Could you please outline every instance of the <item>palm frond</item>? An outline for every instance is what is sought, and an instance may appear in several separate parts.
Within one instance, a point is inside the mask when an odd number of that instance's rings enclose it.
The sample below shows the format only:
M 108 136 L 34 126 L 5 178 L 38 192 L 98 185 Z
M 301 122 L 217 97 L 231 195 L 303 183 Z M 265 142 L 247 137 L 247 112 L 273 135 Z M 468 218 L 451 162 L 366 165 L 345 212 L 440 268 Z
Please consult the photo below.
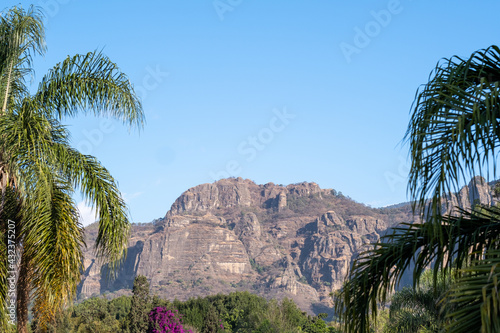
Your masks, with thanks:
M 32 72 L 32 59 L 34 55 L 45 53 L 45 32 L 43 24 L 41 11 L 32 5 L 27 11 L 20 7 L 14 7 L 5 12 L 0 15 L 0 114 L 6 112 L 8 106 L 15 104 L 15 101 L 20 101 L 22 96 L 26 95 L 28 91 L 25 83 L 25 79 L 28 74 Z
M 26 214 L 25 229 L 23 241 L 26 256 L 30 259 L 30 263 L 33 268 L 32 282 L 35 287 L 34 294 L 35 303 L 34 314 L 52 314 L 61 309 L 67 302 L 73 298 L 76 292 L 76 286 L 80 280 L 83 258 L 82 247 L 85 243 L 83 239 L 83 228 L 80 223 L 76 206 L 71 197 L 72 190 L 69 184 L 55 178 L 52 182 L 52 188 L 50 192 L 43 192 L 33 193 L 30 199 L 37 203 L 36 209 L 30 204 Z M 44 316 L 37 317 L 41 323 L 45 322 Z
M 412 309 L 415 312 L 422 312 L 420 313 L 428 312 L 434 315 L 438 315 L 439 313 L 438 304 L 436 300 L 437 298 L 435 293 L 433 289 L 428 289 L 424 290 L 420 288 L 414 288 L 406 287 L 394 294 L 394 295 L 391 299 L 390 314 L 396 313 L 406 308 Z
M 22 328 L 26 329 L 30 290 L 34 299 L 34 315 L 42 325 L 50 320 L 58 309 L 73 296 L 79 279 L 82 262 L 83 230 L 79 222 L 76 203 L 70 198 L 75 189 L 80 189 L 85 198 L 99 211 L 99 230 L 96 246 L 97 256 L 109 258 L 114 266 L 122 256 L 127 243 L 129 228 L 126 206 L 121 196 L 116 182 L 109 173 L 94 157 L 83 155 L 70 147 L 68 130 L 60 123 L 63 117 L 75 115 L 80 112 L 117 118 L 130 126 L 142 127 L 144 120 L 142 107 L 128 79 L 112 61 L 98 51 L 67 58 L 52 69 L 42 80 L 35 95 L 31 96 L 27 87 L 27 80 L 32 71 L 32 57 L 45 52 L 45 37 L 40 11 L 33 6 L 27 11 L 20 7 L 14 7 L 0 14 L 0 190 L 0 238 L 4 240 L 5 232 L 1 220 L 6 214 L 4 195 L 6 186 L 14 187 L 19 213 L 16 233 L 22 252 L 18 290 L 18 304 Z M 6 267 L 4 261 L 0 265 L 0 327 L 5 327 Z M 0 253 L 5 253 L 5 242 L 0 242 Z
M 427 267 L 434 266 L 434 280 L 437 281 L 438 272 L 445 274 L 450 274 L 452 268 L 460 268 L 468 259 L 477 257 L 482 253 L 497 245 L 500 234 L 499 208 L 491 207 L 477 212 L 469 213 L 465 212 L 459 217 L 449 216 L 437 222 L 405 224 L 401 227 L 394 228 L 394 232 L 382 238 L 380 242 L 374 245 L 374 248 L 363 253 L 355 260 L 344 284 L 343 288 L 336 298 L 336 310 L 344 321 L 345 329 L 350 332 L 368 332 L 370 316 L 375 320 L 378 303 L 387 301 L 389 295 L 401 279 L 405 271 L 414 265 L 413 278 L 416 287 L 423 272 Z
M 86 197 L 98 208 L 100 216 L 100 228 L 97 248 L 99 256 L 107 256 L 114 263 L 121 258 L 128 239 L 129 224 L 124 203 L 117 188 L 116 183 L 109 173 L 94 157 L 83 155 L 68 146 L 68 132 L 56 120 L 48 118 L 33 109 L 27 98 L 21 109 L 0 117 L 0 127 L 4 134 L 0 139 L 0 149 L 3 153 L 5 166 L 15 171 L 19 190 L 25 196 L 24 214 L 25 218 L 21 232 L 26 258 L 30 258 L 31 265 L 36 268 L 33 273 L 32 283 L 36 287 L 35 298 L 41 322 L 73 295 L 80 276 L 81 262 L 82 231 L 71 195 L 73 188 L 80 188 Z M 52 258 L 61 258 L 57 266 Z
M 59 118 L 66 116 L 75 116 L 78 111 L 86 113 L 92 112 L 97 116 L 110 116 L 123 121 L 131 126 L 143 127 L 144 117 L 141 103 L 136 96 L 128 77 L 119 70 L 118 66 L 101 53 L 94 51 L 86 54 L 69 57 L 51 69 L 41 82 L 37 92 L 34 97 L 40 108 L 45 110 L 49 114 L 56 113 Z
M 457 281 L 452 287 L 447 295 L 445 300 L 455 306 L 455 310 L 450 312 L 446 315 L 450 320 L 446 328 L 451 332 L 463 333 L 475 331 L 481 326 L 481 332 L 486 333 L 500 332 L 500 249 L 483 251 L 478 259 L 474 260 L 465 268 L 460 271 L 460 275 Z
M 411 171 L 409 177 L 409 193 L 415 200 L 415 205 L 422 209 L 427 209 L 426 215 L 432 218 L 444 213 L 441 208 L 443 198 L 447 193 L 458 192 L 461 185 L 473 176 L 482 174 L 489 164 L 496 160 L 496 148 L 499 143 L 500 117 L 499 101 L 500 85 L 500 50 L 496 45 L 486 49 L 475 52 L 466 60 L 456 57 L 441 61 L 432 74 L 429 81 L 418 93 L 412 108 L 414 110 L 405 137 L 410 144 L 410 153 L 412 157 Z M 427 205 L 428 198 L 432 198 L 431 204 Z
M 403 309 L 396 314 L 388 323 L 384 330 L 384 333 L 417 333 L 421 332 L 425 329 L 434 332 L 436 327 L 436 325 L 433 321 L 434 318 L 425 312 L 418 312 L 416 313 L 410 309 Z
M 115 181 L 107 169 L 102 166 L 94 156 L 84 155 L 66 145 L 60 144 L 54 145 L 54 156 L 62 175 L 71 181 L 74 187 L 80 189 L 85 199 L 95 208 L 98 214 L 99 229 L 95 244 L 95 249 L 99 258 L 108 258 L 111 262 L 111 266 L 114 266 L 123 256 L 127 245 L 130 227 L 126 205 Z
M 344 319 L 346 329 L 350 332 L 368 332 L 370 315 L 375 318 L 377 310 L 377 302 L 383 302 L 408 268 L 414 263 L 414 287 L 418 282 L 422 272 L 427 266 L 434 265 L 434 283 L 440 270 L 449 275 L 451 268 L 464 268 L 464 276 L 459 279 L 446 303 L 455 305 L 446 309 L 449 314 L 450 327 L 464 332 L 468 330 L 476 331 L 480 328 L 485 332 L 499 331 L 496 276 L 498 251 L 500 247 L 500 233 L 499 208 L 481 208 L 471 213 L 460 210 L 460 217 L 445 216 L 452 209 L 449 193 L 456 192 L 471 178 L 485 174 L 488 179 L 490 171 L 496 175 L 497 147 L 500 143 L 500 50 L 496 45 L 473 53 L 468 59 L 454 57 L 440 61 L 430 76 L 429 82 L 418 91 L 412 107 L 413 113 L 405 137 L 410 146 L 411 165 L 408 189 L 413 204 L 413 208 L 426 223 L 409 225 L 397 228 L 393 234 L 385 237 L 371 250 L 364 253 L 355 261 L 335 307 Z

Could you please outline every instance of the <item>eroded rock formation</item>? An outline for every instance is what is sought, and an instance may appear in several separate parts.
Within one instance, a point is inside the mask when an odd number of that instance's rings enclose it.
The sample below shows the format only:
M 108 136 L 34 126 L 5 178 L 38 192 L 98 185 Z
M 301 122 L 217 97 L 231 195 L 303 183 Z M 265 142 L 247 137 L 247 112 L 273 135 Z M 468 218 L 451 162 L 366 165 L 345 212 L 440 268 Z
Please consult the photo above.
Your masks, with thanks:
M 150 281 L 152 292 L 170 299 L 176 297 L 180 299 L 237 290 L 246 290 L 269 297 L 291 297 L 305 310 L 312 312 L 311 304 L 321 303 L 325 306 L 331 306 L 329 294 L 340 287 L 352 261 L 358 253 L 377 240 L 390 227 L 401 222 L 412 222 L 411 209 L 373 209 L 329 189 L 321 189 L 316 183 L 303 183 L 284 186 L 272 184 L 258 185 L 251 181 L 239 178 L 221 180 L 212 184 L 203 184 L 187 190 L 176 200 L 164 218 L 148 224 L 134 226 L 129 243 L 128 254 L 114 280 L 107 279 L 101 272 L 106 272 L 106 267 L 98 262 L 91 252 L 97 226 L 88 227 L 83 278 L 78 290 L 80 299 L 107 292 L 120 293 L 130 289 L 135 275 L 144 274 Z M 474 178 L 470 185 L 451 197 L 452 204 L 464 208 L 469 208 L 476 203 L 492 204 L 495 199 L 489 186 L 481 178 Z

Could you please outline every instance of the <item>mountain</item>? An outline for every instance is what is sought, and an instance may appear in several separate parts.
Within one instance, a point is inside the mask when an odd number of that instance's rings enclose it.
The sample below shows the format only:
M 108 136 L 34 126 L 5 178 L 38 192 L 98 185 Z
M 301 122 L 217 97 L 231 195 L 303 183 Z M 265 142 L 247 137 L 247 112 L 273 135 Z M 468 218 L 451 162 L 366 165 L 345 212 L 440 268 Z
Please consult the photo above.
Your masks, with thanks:
M 188 298 L 238 290 L 246 290 L 270 298 L 291 297 L 302 309 L 312 313 L 327 312 L 332 305 L 329 294 L 340 287 L 353 259 L 370 244 L 377 241 L 391 227 L 402 222 L 413 222 L 410 204 L 403 204 L 377 209 L 360 204 L 332 189 L 322 189 L 315 183 L 301 183 L 284 186 L 271 183 L 258 185 L 248 179 L 233 178 L 196 186 L 183 193 L 174 203 L 164 217 L 148 224 L 133 225 L 126 258 L 113 279 L 107 278 L 107 266 L 98 262 L 92 251 L 97 232 L 96 223 L 86 228 L 86 244 L 83 277 L 78 289 L 78 298 L 82 299 L 105 293 L 115 295 L 130 293 L 135 276 L 141 274 L 148 278 L 153 293 L 165 298 L 183 300 Z M 449 197 L 454 204 L 465 209 L 478 202 L 490 204 L 496 200 L 490 186 L 481 178 L 474 178 L 469 185 Z

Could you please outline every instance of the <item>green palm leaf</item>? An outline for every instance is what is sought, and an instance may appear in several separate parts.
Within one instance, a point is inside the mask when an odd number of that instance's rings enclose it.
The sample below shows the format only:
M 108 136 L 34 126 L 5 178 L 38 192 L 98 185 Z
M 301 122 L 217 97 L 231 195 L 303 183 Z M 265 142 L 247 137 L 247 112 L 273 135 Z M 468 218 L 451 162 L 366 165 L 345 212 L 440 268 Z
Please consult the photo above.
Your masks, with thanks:
M 84 196 L 98 211 L 99 229 L 96 241 L 96 249 L 99 256 L 107 258 L 113 262 L 121 258 L 123 254 L 123 249 L 126 248 L 129 232 L 129 223 L 126 211 L 126 206 L 121 196 L 115 181 L 109 173 L 94 157 L 82 154 L 77 151 L 66 146 L 58 143 L 54 148 L 55 159 L 60 163 L 59 167 L 62 174 L 72 182 L 74 188 L 79 188 Z
M 34 55 L 42 55 L 45 51 L 44 28 L 42 22 L 42 14 L 39 10 L 32 6 L 26 11 L 19 7 L 15 7 L 8 11 L 2 12 L 0 18 L 0 114 L 5 113 L 9 106 L 20 102 L 27 93 L 27 88 L 25 84 L 25 79 L 26 75 L 32 72 L 31 66 Z
M 500 220 L 491 218 L 500 214 L 500 208 L 490 207 L 479 212 L 469 213 L 465 212 L 459 217 L 450 216 L 442 219 L 441 223 L 426 223 L 404 224 L 404 226 L 395 228 L 393 233 L 384 237 L 373 248 L 361 254 L 355 261 L 343 287 L 336 300 L 336 309 L 343 317 L 346 330 L 350 332 L 369 332 L 369 316 L 375 319 L 379 302 L 385 302 L 390 294 L 398 284 L 406 270 L 413 266 L 414 271 L 413 276 L 416 287 L 424 270 L 434 264 L 435 278 L 437 282 L 437 273 L 450 274 L 452 268 L 461 266 L 469 260 L 497 245 L 497 241 L 500 237 Z
M 32 281 L 34 286 L 35 314 L 40 311 L 45 317 L 37 317 L 44 322 L 52 317 L 45 314 L 52 315 L 74 296 L 76 291 L 76 286 L 79 281 L 82 268 L 83 229 L 79 221 L 78 213 L 75 208 L 75 204 L 71 198 L 71 187 L 67 184 L 53 182 L 53 187 L 49 193 L 38 193 L 32 198 L 38 202 L 37 211 L 27 211 L 25 225 L 27 231 L 23 239 L 25 251 L 24 255 L 29 258 L 33 271 Z
M 436 216 L 441 214 L 442 199 L 447 193 L 459 191 L 461 185 L 472 177 L 483 172 L 490 162 L 495 162 L 496 148 L 499 143 L 500 123 L 499 95 L 500 89 L 500 50 L 496 45 L 474 53 L 466 60 L 456 57 L 444 61 L 435 69 L 432 79 L 420 91 L 414 103 L 414 111 L 405 138 L 409 142 L 412 161 L 409 184 L 409 191 L 420 209 L 428 209 L 429 215 Z M 429 197 L 431 198 L 431 205 L 426 204 Z
M 489 250 L 481 254 L 479 259 L 472 260 L 469 266 L 461 270 L 461 276 L 452 287 L 447 296 L 446 301 L 456 306 L 456 310 L 448 313 L 447 317 L 451 319 L 446 328 L 452 332 L 464 332 L 477 331 L 477 327 L 482 327 L 481 332 L 500 332 L 500 297 L 499 293 L 500 287 L 500 250 Z
M 85 55 L 78 55 L 66 58 L 63 62 L 58 64 L 42 79 L 37 92 L 33 99 L 37 104 L 49 114 L 56 113 L 59 118 L 66 116 L 74 116 L 79 112 L 92 112 L 97 116 L 111 116 L 131 125 L 142 126 L 144 121 L 141 105 L 135 94 L 132 86 L 126 75 L 121 72 L 116 64 L 112 62 L 105 56 L 99 52 L 90 52 Z
M 0 236 L 5 237 L 5 228 L 2 219 L 8 210 L 4 194 L 12 188 L 18 210 L 16 221 L 18 242 L 21 255 L 18 287 L 18 330 L 26 330 L 28 304 L 34 300 L 33 312 L 42 328 L 63 305 L 74 297 L 82 266 L 83 231 L 72 195 L 78 189 L 99 213 L 99 230 L 96 248 L 97 256 L 110 260 L 114 266 L 123 255 L 127 244 L 129 228 L 127 209 L 113 177 L 94 157 L 81 154 L 70 146 L 69 133 L 61 121 L 65 117 L 80 113 L 114 117 L 131 126 L 142 127 L 144 122 L 142 107 L 128 79 L 112 61 L 98 51 L 69 57 L 54 67 L 42 80 L 36 93 L 30 96 L 27 86 L 27 78 L 32 72 L 32 57 L 45 52 L 44 33 L 40 12 L 32 7 L 26 11 L 19 7 L 15 7 L 0 14 L 0 191 Z M 0 265 L 0 301 L 5 305 L 6 295 L 6 267 L 3 261 Z M 0 308 L 0 325 L 4 325 L 6 320 L 6 310 L 3 304 Z M 0 245 L 0 253 L 6 253 L 5 242 Z
M 455 57 L 441 61 L 431 75 L 429 82 L 418 91 L 412 108 L 413 113 L 404 139 L 409 142 L 412 161 L 408 189 L 413 201 L 414 212 L 426 222 L 396 228 L 394 233 L 386 237 L 371 250 L 364 253 L 355 261 L 335 307 L 344 319 L 346 329 L 350 332 L 368 332 L 370 313 L 374 319 L 377 311 L 377 303 L 386 301 L 389 294 L 401 279 L 403 273 L 414 265 L 414 287 L 418 282 L 422 272 L 428 265 L 434 265 L 434 280 L 441 269 L 446 275 L 455 267 L 470 270 L 471 278 L 458 280 L 449 298 L 444 301 L 445 310 L 449 314 L 450 327 L 463 330 L 480 328 L 485 332 L 497 332 L 495 274 L 491 273 L 492 282 L 488 284 L 482 271 L 488 269 L 492 272 L 496 272 L 494 251 L 500 250 L 500 235 L 499 210 L 495 208 L 482 208 L 472 213 L 461 211 L 459 217 L 442 217 L 450 211 L 449 193 L 458 191 L 473 176 L 485 174 L 489 177 L 489 168 L 492 164 L 494 175 L 500 131 L 499 93 L 500 89 L 500 50 L 496 45 L 486 49 L 475 52 L 467 59 Z M 469 300 L 480 301 L 479 311 L 465 310 Z M 471 324 L 468 320 L 473 314 L 482 320 Z M 461 291 L 470 294 L 460 296 Z M 477 308 L 478 303 L 470 303 Z

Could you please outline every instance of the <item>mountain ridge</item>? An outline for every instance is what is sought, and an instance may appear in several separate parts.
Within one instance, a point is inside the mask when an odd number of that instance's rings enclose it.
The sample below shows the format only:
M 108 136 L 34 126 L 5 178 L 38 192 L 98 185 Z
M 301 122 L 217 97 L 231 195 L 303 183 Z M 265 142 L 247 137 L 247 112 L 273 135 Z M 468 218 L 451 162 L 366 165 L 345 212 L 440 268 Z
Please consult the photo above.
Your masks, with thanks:
M 268 297 L 291 297 L 303 309 L 310 313 L 323 312 L 332 306 L 329 294 L 340 287 L 351 263 L 358 253 L 380 238 L 391 227 L 402 222 L 412 222 L 414 218 L 409 205 L 390 208 L 372 208 L 357 202 L 332 189 L 321 189 L 318 184 L 305 182 L 283 186 L 270 183 L 259 185 L 248 179 L 230 178 L 193 187 L 181 194 L 164 216 L 153 224 L 133 225 L 128 247 L 128 253 L 114 280 L 110 281 L 102 277 L 101 272 L 107 272 L 107 267 L 98 263 L 92 251 L 96 230 L 95 225 L 89 227 L 85 235 L 88 247 L 85 251 L 84 270 L 78 292 L 79 299 L 105 293 L 120 294 L 129 293 L 135 276 L 139 274 L 145 275 L 150 281 L 152 292 L 170 299 L 177 298 L 181 300 L 193 297 L 238 290 L 246 290 Z M 494 197 L 491 187 L 482 180 L 461 191 L 462 196 L 472 195 L 469 199 L 492 204 Z M 471 205 L 463 197 L 456 196 L 451 200 L 467 210 Z

